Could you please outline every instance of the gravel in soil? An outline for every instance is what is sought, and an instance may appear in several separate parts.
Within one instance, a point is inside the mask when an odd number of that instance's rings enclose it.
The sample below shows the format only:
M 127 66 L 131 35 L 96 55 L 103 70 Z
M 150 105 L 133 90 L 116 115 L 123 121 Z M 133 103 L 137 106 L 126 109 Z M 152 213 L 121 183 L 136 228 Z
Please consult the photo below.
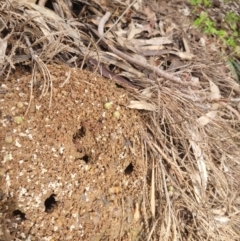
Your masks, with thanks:
M 125 90 L 117 87 L 113 82 L 87 72 L 56 65 L 47 66 L 52 74 L 52 104 L 49 109 L 50 94 L 48 90 L 41 99 L 44 83 L 40 75 L 36 77 L 33 89 L 33 96 L 28 113 L 25 115 L 29 102 L 31 74 L 23 74 L 7 82 L 2 82 L 2 89 L 6 90 L 5 94 L 0 94 L 1 122 L 1 164 L 0 168 L 1 188 L 0 197 L 1 229 L 0 238 L 8 240 L 15 238 L 22 240 L 113 240 L 117 239 L 126 240 L 137 240 L 141 236 L 142 228 L 139 207 L 142 200 L 144 168 L 141 143 L 141 122 L 137 111 L 126 108 L 129 100 Z

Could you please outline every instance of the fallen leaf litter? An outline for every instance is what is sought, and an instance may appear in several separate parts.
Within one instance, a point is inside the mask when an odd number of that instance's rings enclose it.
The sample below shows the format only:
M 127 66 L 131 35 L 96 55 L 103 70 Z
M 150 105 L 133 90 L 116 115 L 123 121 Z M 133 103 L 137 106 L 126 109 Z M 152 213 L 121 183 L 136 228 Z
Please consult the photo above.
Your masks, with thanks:
M 129 100 L 125 90 L 120 88 L 110 81 L 87 72 L 69 68 L 64 66 L 48 65 L 53 79 L 53 94 L 52 107 L 48 109 L 49 99 L 49 93 L 40 100 L 41 88 L 40 74 L 37 78 L 38 82 L 34 84 L 34 96 L 28 114 L 24 116 L 29 100 L 29 85 L 31 74 L 26 74 L 4 84 L 7 91 L 1 98 L 2 147 L 1 152 L 1 177 L 3 196 L 1 200 L 2 217 L 11 237 L 30 240 L 99 240 L 103 238 L 113 240 L 118 238 L 129 240 L 137 240 L 142 229 L 141 219 L 139 219 L 139 208 L 142 198 L 144 164 L 142 153 L 140 136 L 141 132 L 140 118 L 137 111 L 126 108 Z M 112 103 L 108 108 L 104 108 L 105 103 Z M 14 201 L 14 205 L 10 204 L 9 196 Z M 64 82 L 70 73 L 69 81 Z M 26 218 L 21 220 L 21 213 Z M 18 214 L 14 219 L 14 212 Z M 117 112 L 117 118 L 113 115 Z M 7 208 L 8 212 L 2 212 Z

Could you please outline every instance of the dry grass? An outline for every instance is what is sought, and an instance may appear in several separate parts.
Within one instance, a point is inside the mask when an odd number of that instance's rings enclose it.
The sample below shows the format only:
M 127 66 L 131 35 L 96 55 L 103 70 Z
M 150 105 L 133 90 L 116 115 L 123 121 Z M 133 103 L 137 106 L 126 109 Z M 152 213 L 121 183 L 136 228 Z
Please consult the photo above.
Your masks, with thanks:
M 221 70 L 222 63 L 217 64 L 215 59 L 206 51 L 196 51 L 197 60 L 178 72 L 181 77 L 195 76 L 198 87 L 188 87 L 160 78 L 148 77 L 142 73 L 141 69 L 123 60 L 110 51 L 106 50 L 106 43 L 101 41 L 96 45 L 99 40 L 96 28 L 88 23 L 71 19 L 66 22 L 60 15 L 69 16 L 70 12 L 66 7 L 59 8 L 61 13 L 44 11 L 42 7 L 32 4 L 26 4 L 26 10 L 15 2 L 1 1 L 0 6 L 1 40 L 0 49 L 5 57 L 0 60 L 0 76 L 8 77 L 19 64 L 32 67 L 33 76 L 31 84 L 33 88 L 36 71 L 40 72 L 44 78 L 42 97 L 51 87 L 51 74 L 46 67 L 45 63 L 57 62 L 67 64 L 73 67 L 83 67 L 83 63 L 91 63 L 104 75 L 114 79 L 128 89 L 136 89 L 131 94 L 135 100 L 148 102 L 154 107 L 154 111 L 142 111 L 142 117 L 145 124 L 143 137 L 143 156 L 147 166 L 145 180 L 144 191 L 145 195 L 140 209 L 147 234 L 146 240 L 220 240 L 224 241 L 239 240 L 240 231 L 239 218 L 240 193 L 239 189 L 240 179 L 240 148 L 239 115 L 237 107 L 239 102 L 239 86 L 226 72 Z M 111 64 L 120 69 L 120 75 L 109 72 L 103 67 Z M 124 48 L 106 34 L 105 38 L 117 48 Z M 123 3 L 118 9 L 127 10 Z M 191 48 L 200 47 L 191 42 Z M 82 14 L 79 19 L 84 19 Z M 110 32 L 114 33 L 114 27 Z
M 237 131 L 240 127 L 235 125 L 240 122 L 228 110 L 224 109 L 219 110 L 219 116 L 215 117 L 213 121 L 207 125 L 203 127 L 196 121 L 203 113 L 196 107 L 195 103 L 181 96 L 180 92 L 171 88 L 161 88 L 161 93 L 160 102 L 156 97 L 156 102 L 159 112 L 151 115 L 145 116 L 145 122 L 149 131 L 145 138 L 147 149 L 151 155 L 155 160 L 155 171 L 156 175 L 155 187 L 156 219 L 158 223 L 155 230 L 156 237 L 160 236 L 162 240 L 237 240 L 239 236 L 238 210 L 239 194 L 238 188 L 239 182 L 239 140 Z M 151 201 L 151 188 L 149 183 L 147 194 Z M 150 169 L 152 170 L 151 160 L 150 162 Z M 152 207 L 149 202 L 149 209 Z M 155 222 L 153 218 L 152 226 Z M 229 118 L 227 121 L 227 114 Z

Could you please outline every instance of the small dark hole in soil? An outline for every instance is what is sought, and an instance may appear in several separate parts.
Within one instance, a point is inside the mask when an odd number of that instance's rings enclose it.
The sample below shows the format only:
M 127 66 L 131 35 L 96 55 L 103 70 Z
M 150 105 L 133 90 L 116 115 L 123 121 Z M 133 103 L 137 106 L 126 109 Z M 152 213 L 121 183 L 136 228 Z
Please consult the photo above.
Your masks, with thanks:
M 125 174 L 130 175 L 133 171 L 134 169 L 134 167 L 131 162 L 126 168 L 124 172 Z
M 104 118 L 102 117 L 101 116 L 98 120 L 99 123 L 102 123 Z
M 82 158 L 82 161 L 83 159 L 86 163 L 86 165 L 89 161 L 89 156 L 88 155 L 84 155 Z
M 23 221 L 26 220 L 26 214 L 17 209 L 18 210 L 14 210 L 12 214 L 13 216 L 18 217 Z
M 115 84 L 117 88 L 123 89 L 124 87 L 118 84 Z
M 44 203 L 45 207 L 45 212 L 50 213 L 52 212 L 57 205 L 57 201 L 55 199 L 56 194 L 51 194 L 45 201 Z
M 77 131 L 73 136 L 73 141 L 75 141 L 77 139 L 83 138 L 84 137 L 86 133 L 86 129 L 83 127 L 81 127 L 81 128 L 77 130 Z

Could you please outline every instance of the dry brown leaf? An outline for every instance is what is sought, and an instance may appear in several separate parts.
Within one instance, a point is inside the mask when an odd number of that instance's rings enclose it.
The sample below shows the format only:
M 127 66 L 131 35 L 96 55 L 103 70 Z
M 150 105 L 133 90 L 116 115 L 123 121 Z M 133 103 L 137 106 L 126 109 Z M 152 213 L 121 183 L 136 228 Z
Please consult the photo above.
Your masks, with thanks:
M 144 31 L 151 32 L 152 34 L 153 30 L 149 23 L 145 23 L 147 24 L 139 25 L 139 27 Z M 160 31 L 155 31 L 156 36 L 159 32 Z
M 54 43 L 55 39 L 54 38 L 51 34 L 51 31 L 47 25 L 43 17 L 39 16 L 38 17 L 39 13 L 37 11 L 31 10 L 25 10 L 25 15 L 28 15 L 32 17 L 34 19 L 31 21 L 35 21 L 38 24 L 40 29 L 41 29 L 43 33 L 49 41 L 50 43 Z
M 139 0 L 135 1 L 135 3 L 133 5 L 134 8 L 139 11 L 142 9 L 142 4 L 143 6 L 142 0 Z
M 92 53 L 89 53 L 89 57 L 91 57 L 95 59 L 97 59 L 99 58 L 101 63 L 109 64 L 113 64 L 118 67 L 126 71 L 135 75 L 135 77 L 140 78 L 144 77 L 143 76 L 143 73 L 142 73 L 135 68 L 134 68 L 128 63 L 124 61 L 122 61 L 122 59 L 113 54 L 109 52 L 102 52 L 97 55 L 98 54 L 94 52 L 90 52 Z
M 217 103 L 213 103 L 211 106 L 211 111 L 206 114 L 207 115 L 202 116 L 199 118 L 197 120 L 198 123 L 203 126 L 207 125 L 209 122 L 213 121 L 216 116 L 217 116 L 218 110 L 220 105 Z M 218 86 L 209 79 L 208 78 L 210 87 L 209 99 L 211 100 L 216 99 L 214 100 L 219 100 L 221 98 L 221 94 Z
M 183 66 L 184 66 L 184 64 L 178 57 L 171 55 L 170 54 L 169 59 L 171 62 L 170 66 L 169 66 L 168 70 L 177 69 Z
M 201 179 L 199 173 L 195 171 L 196 172 L 192 172 L 190 175 L 191 180 L 193 185 L 195 197 L 198 203 L 200 203 L 201 197 Z
M 147 46 L 135 46 L 134 48 L 136 49 L 137 53 L 138 53 L 144 56 L 157 56 L 165 54 L 167 54 L 171 51 L 164 49 L 166 48 L 162 45 L 159 46 L 155 45 L 151 45 Z
M 163 21 L 160 20 L 159 23 L 159 28 L 161 36 L 165 36 L 166 33 L 165 33 L 164 29 L 164 25 Z
M 155 37 L 157 38 L 145 39 L 134 39 L 130 41 L 127 41 L 128 43 L 136 46 L 151 45 L 158 45 L 171 44 L 172 42 L 172 41 L 171 37 Z
M 127 38 L 127 30 L 124 30 L 120 28 L 118 30 L 114 32 L 118 37 L 117 40 L 120 40 L 118 42 L 122 45 L 121 43 L 123 43 L 123 40 Z
M 132 54 L 131 56 L 135 59 L 138 60 L 142 61 L 141 62 L 146 64 L 148 62 L 146 58 L 144 56 L 136 54 Z
M 88 22 L 90 22 L 97 26 L 98 26 L 101 19 L 101 17 L 94 15 L 96 16 L 90 16 L 92 17 L 88 19 Z
M 139 94 L 145 98 L 151 98 L 152 96 L 152 92 L 151 88 L 146 88 Z
M 172 22 L 171 21 L 171 25 L 170 23 L 166 28 L 166 35 L 170 35 L 175 31 L 173 30 L 178 29 L 178 26 Z
M 205 126 L 206 125 L 213 120 L 214 120 L 215 116 L 216 118 L 217 112 L 218 111 L 211 111 L 206 114 L 207 115 L 201 116 L 201 117 L 197 119 L 197 121 L 201 126 Z
M 106 0 L 100 0 L 99 3 L 100 5 L 106 7 L 110 7 L 110 1 Z
M 153 104 L 147 102 L 143 100 L 139 101 L 130 101 L 130 103 L 127 107 L 134 109 L 143 110 L 154 111 L 156 110 L 156 106 Z
M 138 221 L 140 217 L 139 205 L 137 202 L 135 205 L 134 218 L 135 221 Z
M 35 4 L 36 2 L 36 0 L 18 0 L 18 2 L 29 3 Z
M 186 53 L 191 54 L 190 48 L 188 44 L 186 39 L 184 38 L 182 38 L 185 50 Z
M 171 54 L 174 54 L 178 56 L 183 60 L 191 60 L 196 57 L 195 56 L 195 55 L 190 53 L 184 52 L 171 52 Z
M 203 37 L 201 37 L 199 41 L 199 42 L 203 48 L 204 47 L 206 46 L 206 39 Z
M 217 226 L 220 227 L 226 226 L 231 220 L 230 219 L 228 216 L 215 216 L 214 218 L 217 223 Z
M 206 162 L 204 150 L 201 145 L 202 141 L 203 138 L 196 127 L 188 125 L 188 131 L 191 137 L 189 141 L 191 145 L 193 152 L 198 168 L 198 172 L 192 173 L 191 177 L 192 179 L 193 184 L 195 193 L 195 196 L 198 201 L 199 202 L 205 198 L 205 192 L 207 187 L 208 179 L 208 174 L 206 166 Z
M 142 32 L 143 30 L 139 28 L 136 28 L 135 24 L 132 22 L 134 21 L 132 21 L 129 26 L 129 29 L 127 33 L 127 40 L 132 40 L 135 36 L 136 35 Z
M 221 98 L 221 94 L 218 86 L 213 82 L 209 79 L 210 90 L 210 94 L 209 97 L 212 101 L 213 99 L 215 100 L 219 100 Z
M 5 55 L 7 47 L 7 45 L 8 41 L 5 39 L 1 39 L 0 37 L 0 68 L 4 63 Z
M 16 2 L 20 5 L 24 5 L 37 11 L 37 12 L 39 16 L 39 12 L 40 13 L 45 16 L 52 18 L 50 19 L 62 20 L 62 18 L 56 14 L 56 13 L 49 9 L 42 6 L 37 5 L 34 3 L 30 1 L 23 0 Z
M 199 82 L 200 84 L 199 79 L 199 77 L 191 76 L 191 82 L 195 83 L 196 85 L 200 85 Z
M 148 5 L 144 6 L 144 10 L 143 8 L 145 14 L 147 15 L 147 18 L 150 23 L 150 26 L 153 28 L 155 24 L 156 20 L 156 15 L 154 11 L 152 11 L 150 7 L 148 6 L 150 5 Z
M 178 10 L 185 16 L 189 16 L 191 12 L 190 8 L 188 6 L 184 5 L 183 5 L 182 9 Z
M 223 216 L 226 212 L 227 211 L 226 207 L 224 207 L 217 209 L 213 209 L 211 210 L 212 214 L 220 216 Z

